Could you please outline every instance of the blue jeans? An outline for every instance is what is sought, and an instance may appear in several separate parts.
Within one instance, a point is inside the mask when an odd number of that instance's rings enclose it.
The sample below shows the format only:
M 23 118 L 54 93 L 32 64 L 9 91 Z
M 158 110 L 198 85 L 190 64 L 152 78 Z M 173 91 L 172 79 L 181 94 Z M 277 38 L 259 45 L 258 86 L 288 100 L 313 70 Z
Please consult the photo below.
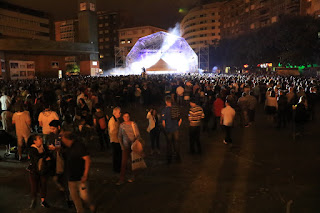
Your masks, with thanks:
M 169 164 L 172 160 L 173 152 L 176 154 L 176 158 L 177 160 L 181 160 L 180 153 L 180 144 L 178 140 L 179 135 L 179 131 L 177 130 L 177 131 L 167 133 L 169 132 L 167 132 L 165 133 L 167 145 L 167 158 Z

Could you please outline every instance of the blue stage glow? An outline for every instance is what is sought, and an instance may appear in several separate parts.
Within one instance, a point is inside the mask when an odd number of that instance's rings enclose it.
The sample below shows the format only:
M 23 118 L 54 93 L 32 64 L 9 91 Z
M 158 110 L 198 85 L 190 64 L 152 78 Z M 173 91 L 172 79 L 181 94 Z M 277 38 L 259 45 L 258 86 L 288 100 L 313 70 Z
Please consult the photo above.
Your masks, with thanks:
M 131 71 L 132 74 L 136 73 L 141 73 L 142 68 L 145 68 L 147 72 L 152 73 L 180 73 L 197 72 L 198 66 L 198 58 L 196 54 L 193 50 L 188 44 L 184 38 L 168 33 L 162 31 L 140 38 L 135 45 L 128 54 L 126 62 L 127 66 Z

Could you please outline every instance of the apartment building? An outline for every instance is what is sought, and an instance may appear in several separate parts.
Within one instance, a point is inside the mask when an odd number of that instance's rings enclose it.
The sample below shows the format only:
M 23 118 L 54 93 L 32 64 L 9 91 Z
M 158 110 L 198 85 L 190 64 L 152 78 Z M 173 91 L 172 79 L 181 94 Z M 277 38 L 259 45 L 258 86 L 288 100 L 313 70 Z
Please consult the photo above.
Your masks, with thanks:
M 220 14 L 221 6 L 225 3 L 221 2 L 215 2 L 217 3 L 212 3 L 199 6 L 194 8 L 189 11 L 183 19 L 180 26 L 180 31 L 183 38 L 185 38 L 189 45 L 196 51 L 200 47 L 217 44 L 221 37 L 220 32 L 220 22 L 221 18 Z
M 5 2 L 0 2 L 0 35 L 3 37 L 18 38 L 22 38 L 42 40 L 50 40 L 50 22 L 49 15 L 43 12 L 15 5 Z
M 71 20 L 59 21 L 55 22 L 55 40 L 58 41 L 78 42 L 78 20 L 76 19 L 69 19 Z
M 303 15 L 305 12 L 305 7 L 302 6 L 305 2 L 310 0 L 230 0 L 225 2 L 221 11 L 221 38 L 227 38 L 234 37 L 252 30 L 256 30 L 272 24 L 278 21 L 282 16 L 287 15 Z

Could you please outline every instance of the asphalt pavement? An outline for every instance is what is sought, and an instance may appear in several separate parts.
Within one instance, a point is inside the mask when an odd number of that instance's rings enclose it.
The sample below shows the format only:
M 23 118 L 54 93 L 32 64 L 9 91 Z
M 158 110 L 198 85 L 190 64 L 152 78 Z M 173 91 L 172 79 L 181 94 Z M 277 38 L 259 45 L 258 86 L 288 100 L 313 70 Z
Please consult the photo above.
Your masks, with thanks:
M 247 128 L 236 125 L 232 134 L 234 141 L 233 146 L 223 144 L 223 133 L 221 129 L 207 133 L 202 133 L 201 138 L 203 149 L 203 155 L 188 155 L 188 128 L 185 116 L 180 132 L 180 136 L 182 159 L 181 163 L 174 162 L 167 166 L 165 155 L 165 141 L 162 135 L 160 139 L 161 151 L 160 155 L 149 155 L 150 149 L 149 138 L 146 131 L 147 126 L 146 111 L 144 107 L 128 108 L 133 114 L 133 120 L 137 121 L 141 133 L 146 142 L 146 161 L 149 168 L 138 173 L 135 182 L 116 186 L 118 175 L 112 172 L 111 151 L 98 152 L 98 142 L 94 139 L 89 146 L 92 159 L 92 165 L 89 179 L 91 196 L 97 207 L 97 212 L 120 213 L 118 212 L 133 213 L 190 213 L 309 213 L 320 213 L 320 159 L 319 120 L 307 123 L 304 136 L 296 139 L 293 136 L 293 129 L 291 125 L 284 129 L 277 129 L 266 117 L 260 105 L 256 117 L 256 122 Z M 28 174 L 25 169 L 28 163 L 15 161 L 12 156 L 8 159 L 0 161 L 0 212 L 74 212 L 76 209 L 68 209 L 61 194 L 50 179 L 49 181 L 47 202 L 53 207 L 49 209 L 40 208 L 40 198 L 34 211 L 28 209 L 31 201 Z M 187 108 L 183 108 L 183 114 L 187 115 Z M 0 155 L 3 156 L 4 146 L 0 151 Z

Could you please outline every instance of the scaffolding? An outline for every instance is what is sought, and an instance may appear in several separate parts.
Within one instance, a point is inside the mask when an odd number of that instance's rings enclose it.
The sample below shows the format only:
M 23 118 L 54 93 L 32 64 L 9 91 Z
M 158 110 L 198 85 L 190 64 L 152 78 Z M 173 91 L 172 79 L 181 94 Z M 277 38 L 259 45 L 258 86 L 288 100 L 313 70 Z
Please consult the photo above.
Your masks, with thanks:
M 115 68 L 120 68 L 120 67 L 124 68 L 126 65 L 126 53 L 127 51 L 125 47 L 115 47 Z
M 198 57 L 198 60 L 199 70 L 202 70 L 203 72 L 207 72 L 211 71 L 209 69 L 209 46 L 200 46 L 198 49 L 197 53 Z

